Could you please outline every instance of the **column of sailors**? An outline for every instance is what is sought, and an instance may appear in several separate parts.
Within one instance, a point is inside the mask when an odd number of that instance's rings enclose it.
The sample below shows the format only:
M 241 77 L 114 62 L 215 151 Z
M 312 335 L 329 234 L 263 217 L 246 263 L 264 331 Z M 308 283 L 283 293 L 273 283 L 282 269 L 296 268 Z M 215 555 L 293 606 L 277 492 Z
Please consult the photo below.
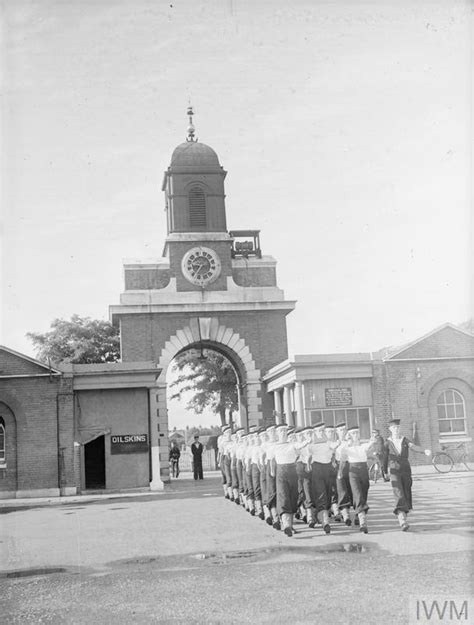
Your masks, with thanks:
M 376 443 L 374 435 L 368 442 L 361 442 L 359 427 L 347 428 L 346 423 L 340 423 L 334 427 L 322 423 L 297 429 L 284 425 L 273 425 L 258 429 L 252 426 L 247 434 L 241 427 L 233 432 L 229 426 L 223 426 L 222 433 L 218 440 L 218 461 L 222 471 L 224 496 L 229 500 L 288 536 L 294 534 L 293 523 L 295 518 L 301 519 L 313 529 L 317 524 L 326 535 L 331 533 L 330 516 L 336 522 L 349 526 L 357 525 L 362 533 L 368 533 L 367 523 L 369 480 L 367 460 Z M 405 480 L 402 493 L 398 478 L 394 477 L 392 484 L 397 504 L 394 510 L 403 531 L 408 530 L 407 515 L 411 507 L 411 481 Z M 403 449 L 410 447 L 416 451 L 428 452 L 407 441 Z M 393 456 L 395 446 L 388 440 L 395 465 L 400 459 Z M 393 475 L 397 476 L 400 471 L 394 470 Z M 408 460 L 404 459 L 405 464 L 409 467 Z

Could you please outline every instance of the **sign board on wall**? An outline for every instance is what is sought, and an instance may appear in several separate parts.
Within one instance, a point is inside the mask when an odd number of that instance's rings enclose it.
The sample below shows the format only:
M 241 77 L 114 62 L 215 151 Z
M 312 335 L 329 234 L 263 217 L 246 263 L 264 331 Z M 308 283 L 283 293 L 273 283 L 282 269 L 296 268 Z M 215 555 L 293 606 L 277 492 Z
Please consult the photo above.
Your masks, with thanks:
M 327 407 L 335 407 L 352 406 L 352 389 L 349 387 L 342 388 L 325 388 L 325 403 Z
M 111 454 L 120 454 L 135 453 L 148 452 L 148 439 L 147 434 L 125 434 L 121 435 L 111 435 Z

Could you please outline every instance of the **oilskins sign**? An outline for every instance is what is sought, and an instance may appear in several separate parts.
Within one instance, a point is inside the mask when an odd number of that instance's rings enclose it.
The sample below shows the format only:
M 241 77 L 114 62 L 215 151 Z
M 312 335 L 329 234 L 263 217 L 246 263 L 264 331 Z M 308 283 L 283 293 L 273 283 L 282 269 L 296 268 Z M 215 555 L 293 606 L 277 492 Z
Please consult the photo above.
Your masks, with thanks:
M 121 454 L 147 452 L 148 450 L 148 441 L 147 434 L 125 434 L 121 435 L 111 435 L 111 454 Z

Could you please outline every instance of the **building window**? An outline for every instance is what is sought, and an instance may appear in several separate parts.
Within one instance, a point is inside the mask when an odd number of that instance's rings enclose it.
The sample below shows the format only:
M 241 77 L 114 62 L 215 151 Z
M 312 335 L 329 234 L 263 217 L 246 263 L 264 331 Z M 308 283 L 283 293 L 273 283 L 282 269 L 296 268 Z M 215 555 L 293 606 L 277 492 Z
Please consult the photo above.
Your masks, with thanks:
M 437 403 L 439 431 L 440 435 L 461 434 L 466 432 L 465 411 L 465 404 L 463 396 L 457 391 L 453 389 L 448 389 L 439 396 Z
M 3 418 L 0 417 L 0 464 L 4 464 L 5 463 L 6 455 L 5 449 L 6 445 L 5 426 Z
M 368 407 L 365 408 L 332 409 L 310 410 L 310 421 L 312 425 L 322 420 L 325 424 L 334 426 L 341 422 L 345 422 L 348 427 L 358 426 L 360 430 L 360 435 L 361 439 L 369 439 L 371 434 L 370 414 L 370 410 Z
M 188 199 L 189 199 L 189 205 L 190 227 L 205 228 L 207 224 L 206 213 L 206 199 L 205 194 L 201 188 L 197 187 L 190 188 Z

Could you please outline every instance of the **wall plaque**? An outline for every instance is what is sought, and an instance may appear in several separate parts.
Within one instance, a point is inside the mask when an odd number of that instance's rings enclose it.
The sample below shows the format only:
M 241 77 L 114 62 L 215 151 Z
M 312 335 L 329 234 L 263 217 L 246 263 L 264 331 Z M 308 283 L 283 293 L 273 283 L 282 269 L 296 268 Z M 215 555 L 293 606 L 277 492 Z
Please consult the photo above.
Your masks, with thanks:
M 148 452 L 148 439 L 147 434 L 125 434 L 121 435 L 111 435 L 111 454 L 118 454 L 137 453 Z
M 345 387 L 341 388 L 325 388 L 325 403 L 327 407 L 331 407 L 352 406 L 352 389 L 349 387 Z

